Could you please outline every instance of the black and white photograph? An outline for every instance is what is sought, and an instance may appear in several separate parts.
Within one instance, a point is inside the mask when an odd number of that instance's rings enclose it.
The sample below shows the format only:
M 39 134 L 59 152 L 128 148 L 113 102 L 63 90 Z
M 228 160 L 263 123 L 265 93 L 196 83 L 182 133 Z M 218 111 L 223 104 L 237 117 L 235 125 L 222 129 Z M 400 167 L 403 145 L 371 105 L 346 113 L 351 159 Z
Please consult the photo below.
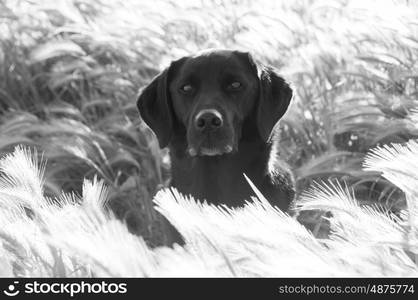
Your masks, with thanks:
M 275 279 L 271 294 L 381 294 L 414 295 L 414 284 L 403 280 L 418 278 L 418 2 L 413 0 L 182 0 L 0 0 L 0 275 L 3 279 L 0 297 L 28 294 L 126 294 L 134 289 L 136 280 L 125 284 L 122 278 L 222 278 L 227 286 L 230 278 Z M 285 286 L 285 278 L 399 278 L 392 284 L 349 286 L 341 279 L 341 286 Z M 32 278 L 59 278 L 56 284 L 28 280 Z M 63 283 L 72 278 L 70 292 Z

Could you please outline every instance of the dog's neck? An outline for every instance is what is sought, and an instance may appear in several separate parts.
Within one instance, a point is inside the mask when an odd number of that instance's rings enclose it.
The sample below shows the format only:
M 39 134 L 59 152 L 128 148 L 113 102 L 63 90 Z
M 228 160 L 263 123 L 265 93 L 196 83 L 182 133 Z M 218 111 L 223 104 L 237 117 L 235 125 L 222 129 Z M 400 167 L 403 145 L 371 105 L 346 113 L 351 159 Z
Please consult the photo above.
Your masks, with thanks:
M 174 179 L 171 185 L 177 188 L 180 192 L 187 195 L 190 194 L 201 201 L 205 199 L 210 203 L 218 204 L 223 203 L 229 203 L 237 206 L 243 204 L 243 200 L 249 200 L 249 196 L 253 194 L 243 175 L 244 173 L 253 181 L 256 186 L 260 186 L 267 173 L 267 166 L 271 149 L 271 145 L 262 140 L 258 133 L 252 131 L 256 128 L 245 127 L 242 129 L 244 133 L 238 144 L 238 151 L 234 153 L 215 156 L 201 156 L 191 157 L 186 153 L 187 145 L 185 134 L 178 135 L 174 137 L 170 145 L 170 149 L 172 176 Z M 235 188 L 231 192 L 231 186 Z

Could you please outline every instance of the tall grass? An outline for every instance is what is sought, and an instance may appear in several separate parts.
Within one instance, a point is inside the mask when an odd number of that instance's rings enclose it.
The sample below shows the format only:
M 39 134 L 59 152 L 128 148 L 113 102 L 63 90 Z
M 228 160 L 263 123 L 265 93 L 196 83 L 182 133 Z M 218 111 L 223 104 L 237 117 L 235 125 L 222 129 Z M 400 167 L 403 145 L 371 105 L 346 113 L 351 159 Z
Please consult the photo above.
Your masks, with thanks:
M 408 200 L 408 207 L 398 216 L 379 206 L 361 206 L 354 197 L 352 189 L 339 183 L 320 183 L 305 192 L 295 206 L 298 211 L 315 209 L 332 212 L 332 216 L 328 218 L 331 230 L 328 238 L 318 239 L 294 218 L 271 206 L 267 200 L 254 188 L 259 197 L 247 202 L 244 208 L 234 209 L 202 203 L 182 196 L 174 189 L 166 189 L 159 192 L 154 199 L 157 208 L 179 231 L 185 239 L 185 246 L 149 248 L 142 238 L 129 233 L 128 228 L 107 209 L 109 190 L 101 180 L 84 181 L 82 195 L 63 194 L 58 198 L 45 197 L 43 186 L 43 164 L 39 164 L 30 151 L 20 148 L 0 160 L 0 171 L 3 175 L 0 179 L 0 276 L 143 276 L 147 277 L 174 276 L 268 277 L 275 276 L 418 276 L 418 219 L 416 166 L 403 163 L 412 159 L 418 162 L 418 142 L 412 141 L 403 146 L 399 144 L 375 149 L 366 158 L 365 167 L 381 173 L 404 191 Z
M 400 188 L 373 170 L 360 168 L 365 155 L 370 148 L 394 142 L 401 143 L 418 136 L 416 124 L 412 110 L 416 105 L 418 86 L 418 35 L 417 31 L 418 7 L 413 1 L 362 1 L 358 0 L 344 1 L 301 0 L 293 1 L 171 1 L 167 0 L 145 1 L 64 0 L 28 1 L 0 0 L 0 153 L 7 154 L 20 144 L 37 148 L 47 159 L 43 187 L 47 196 L 56 197 L 65 192 L 82 193 L 83 178 L 93 179 L 96 174 L 109 187 L 109 205 L 119 219 L 126 220 L 132 233 L 142 235 L 150 245 L 164 244 L 165 238 L 160 216 L 154 211 L 151 199 L 159 187 L 166 186 L 169 179 L 169 163 L 165 151 L 159 149 L 155 137 L 139 118 L 135 105 L 136 93 L 172 59 L 209 47 L 237 48 L 252 52 L 264 62 L 279 68 L 285 77 L 292 81 L 295 92 L 294 104 L 281 125 L 281 157 L 294 168 L 299 192 L 305 190 L 316 180 L 342 179 L 352 189 L 357 200 L 364 204 L 376 203 L 399 214 L 406 207 L 405 196 Z M 300 213 L 299 219 L 318 235 L 323 224 L 321 212 Z

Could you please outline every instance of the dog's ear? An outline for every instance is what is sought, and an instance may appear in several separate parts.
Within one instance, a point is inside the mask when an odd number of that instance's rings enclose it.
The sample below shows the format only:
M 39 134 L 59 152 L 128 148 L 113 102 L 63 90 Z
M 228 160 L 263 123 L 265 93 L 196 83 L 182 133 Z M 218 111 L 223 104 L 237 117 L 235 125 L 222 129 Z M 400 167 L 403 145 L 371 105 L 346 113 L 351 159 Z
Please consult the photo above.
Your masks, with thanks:
M 175 70 L 181 63 L 183 59 L 172 62 L 168 68 L 167 68 L 154 78 L 151 83 L 142 90 L 137 100 L 137 107 L 142 118 L 145 122 L 154 132 L 159 142 L 160 147 L 163 148 L 167 146 L 170 141 L 173 131 L 173 117 L 174 119 L 169 88 L 170 77 Z
M 245 55 L 252 70 L 259 80 L 259 96 L 258 103 L 256 103 L 256 117 L 258 130 L 260 135 L 264 141 L 269 141 L 272 132 L 277 122 L 280 120 L 287 110 L 292 99 L 293 91 L 287 82 L 280 76 L 276 72 L 273 68 L 267 67 L 256 61 L 252 57 L 249 53 L 241 53 L 241 55 Z
M 260 74 L 260 96 L 257 111 L 257 122 L 260 135 L 265 141 L 269 140 L 272 132 L 276 124 L 286 112 L 290 104 L 293 94 L 293 92 L 289 84 L 270 67 L 262 67 Z

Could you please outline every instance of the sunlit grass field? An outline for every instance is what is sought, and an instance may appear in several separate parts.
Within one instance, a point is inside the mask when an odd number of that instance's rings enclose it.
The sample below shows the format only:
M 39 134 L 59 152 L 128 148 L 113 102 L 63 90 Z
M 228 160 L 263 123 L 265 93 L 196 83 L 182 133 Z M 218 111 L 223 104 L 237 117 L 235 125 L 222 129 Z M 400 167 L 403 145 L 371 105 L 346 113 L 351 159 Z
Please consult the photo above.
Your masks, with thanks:
M 0 216 L 0 276 L 417 276 L 418 234 L 417 190 L 418 148 L 414 141 L 418 136 L 418 4 L 413 1 L 315 1 L 311 0 L 279 1 L 210 0 L 192 1 L 77 0 L 58 1 L 0 0 L 0 157 Z M 262 61 L 275 67 L 291 82 L 295 93 L 293 104 L 280 125 L 280 155 L 293 168 L 297 182 L 298 197 L 292 217 L 275 210 L 260 199 L 243 209 L 225 212 L 213 207 L 198 204 L 170 191 L 160 192 L 153 203 L 153 198 L 159 189 L 168 185 L 170 164 L 166 151 L 159 149 L 156 138 L 139 117 L 136 107 L 137 92 L 173 59 L 211 47 L 242 49 L 252 53 Z M 166 244 L 167 236 L 159 210 L 185 235 L 186 247 L 154 248 Z

